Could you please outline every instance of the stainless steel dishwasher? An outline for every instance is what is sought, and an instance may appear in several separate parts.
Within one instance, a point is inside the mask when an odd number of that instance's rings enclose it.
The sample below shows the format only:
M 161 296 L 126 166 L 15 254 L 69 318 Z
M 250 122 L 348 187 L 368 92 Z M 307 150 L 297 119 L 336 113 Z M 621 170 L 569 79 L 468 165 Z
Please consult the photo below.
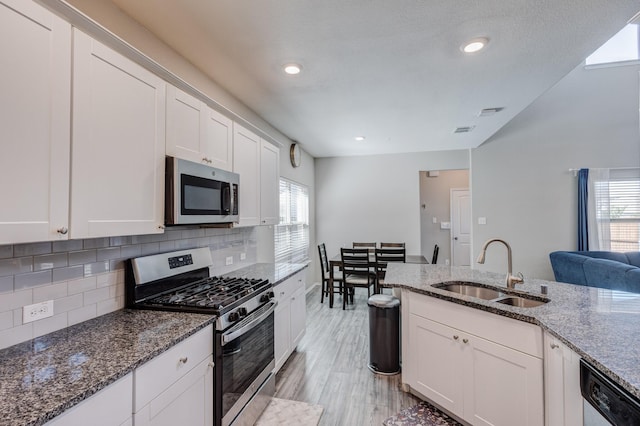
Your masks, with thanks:
M 611 425 L 619 426 L 635 426 L 640 425 L 640 401 L 633 395 L 606 377 L 592 366 L 581 359 L 580 364 L 581 391 L 583 398 L 583 404 L 584 426 L 591 426 Z

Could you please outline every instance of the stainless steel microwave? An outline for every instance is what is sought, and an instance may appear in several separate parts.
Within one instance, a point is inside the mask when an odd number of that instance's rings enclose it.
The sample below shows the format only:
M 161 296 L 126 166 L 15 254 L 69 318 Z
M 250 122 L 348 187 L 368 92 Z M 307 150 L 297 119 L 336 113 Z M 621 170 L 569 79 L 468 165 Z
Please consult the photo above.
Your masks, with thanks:
M 165 203 L 165 224 L 170 225 L 199 224 L 230 223 L 239 221 L 238 207 L 239 175 L 235 173 L 178 158 L 166 156 Z

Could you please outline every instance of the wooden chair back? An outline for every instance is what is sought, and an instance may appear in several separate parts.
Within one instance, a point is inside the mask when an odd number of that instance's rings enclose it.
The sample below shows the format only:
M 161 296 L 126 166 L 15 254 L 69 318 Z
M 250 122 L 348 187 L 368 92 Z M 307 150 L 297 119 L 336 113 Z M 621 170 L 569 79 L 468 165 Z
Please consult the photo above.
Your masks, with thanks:
M 325 275 L 329 272 L 329 264 L 326 252 L 326 248 L 324 243 L 320 243 L 322 244 L 318 245 L 318 250 L 320 259 L 321 269 L 321 273 L 323 281 L 329 278 L 329 277 Z
M 386 272 L 388 262 L 406 262 L 406 252 L 405 248 L 391 247 L 376 249 L 375 253 L 376 257 L 376 273 L 378 280 L 384 279 Z
M 373 254 L 375 250 L 377 247 L 377 243 L 373 242 L 374 243 L 360 242 L 353 242 L 352 245 L 353 248 L 367 248 L 369 252 L 369 253 Z
M 343 272 L 345 279 L 348 275 L 361 276 L 367 276 L 370 274 L 369 261 L 369 249 L 365 248 L 341 248 L 341 256 Z
M 387 243 L 381 242 L 380 244 L 380 248 L 405 248 L 405 243 Z
M 436 244 L 434 247 L 434 249 L 432 257 L 432 264 L 436 264 L 437 262 L 439 251 L 439 246 Z

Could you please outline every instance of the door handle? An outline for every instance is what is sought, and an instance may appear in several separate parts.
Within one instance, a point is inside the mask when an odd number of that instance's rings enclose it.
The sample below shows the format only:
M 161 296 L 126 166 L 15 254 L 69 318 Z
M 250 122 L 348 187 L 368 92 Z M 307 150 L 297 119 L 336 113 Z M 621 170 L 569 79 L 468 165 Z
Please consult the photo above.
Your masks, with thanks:
M 458 237 L 454 237 L 454 240 L 458 240 Z

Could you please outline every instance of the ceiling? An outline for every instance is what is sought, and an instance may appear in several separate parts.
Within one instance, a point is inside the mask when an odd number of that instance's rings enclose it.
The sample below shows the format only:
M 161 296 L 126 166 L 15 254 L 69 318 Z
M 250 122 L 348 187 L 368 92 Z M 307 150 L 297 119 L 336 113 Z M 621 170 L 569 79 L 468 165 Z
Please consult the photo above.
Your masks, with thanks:
M 638 0 L 304 0 L 271 0 L 249 1 L 227 0 L 112 0 L 117 6 L 165 42 L 289 138 L 299 141 L 307 152 L 316 157 L 363 155 L 472 148 L 479 146 L 626 24 L 640 8 Z M 485 50 L 474 54 L 464 54 L 459 48 L 465 41 L 482 36 L 490 40 Z M 303 66 L 302 73 L 292 77 L 283 73 L 282 64 L 295 61 Z M 502 111 L 489 117 L 478 117 L 481 108 L 504 107 Z M 454 134 L 455 128 L 475 125 L 472 132 Z M 363 142 L 353 138 L 360 135 L 367 137 Z

